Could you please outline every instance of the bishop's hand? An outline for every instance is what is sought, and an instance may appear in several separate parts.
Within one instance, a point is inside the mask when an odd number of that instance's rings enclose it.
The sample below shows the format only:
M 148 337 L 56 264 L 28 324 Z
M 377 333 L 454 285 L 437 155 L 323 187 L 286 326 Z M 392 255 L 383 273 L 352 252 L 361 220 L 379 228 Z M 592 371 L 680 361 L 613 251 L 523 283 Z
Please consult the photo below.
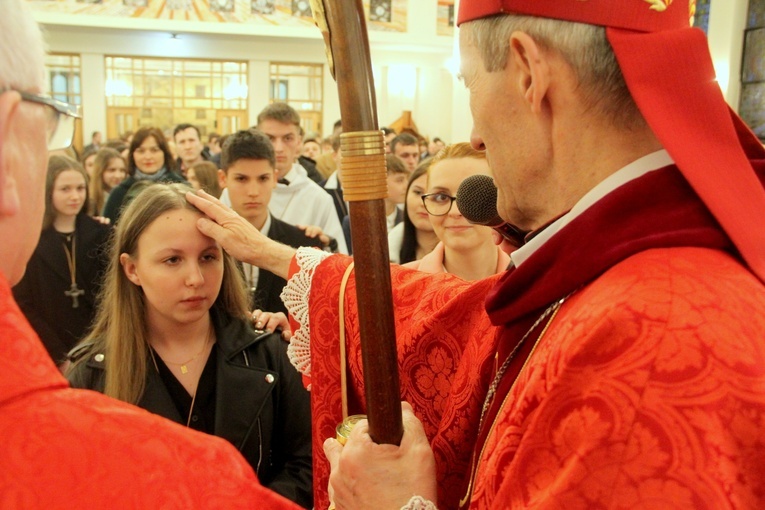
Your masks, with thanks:
M 435 459 L 421 423 L 413 413 L 410 404 L 402 402 L 404 433 L 400 446 L 375 444 L 368 433 L 368 423 L 365 419 L 356 424 L 344 447 L 334 438 L 325 440 L 324 450 L 331 467 L 329 486 L 330 499 L 338 510 L 370 508 L 397 510 L 408 503 L 412 496 L 417 495 L 433 502 L 437 500 L 437 493 Z
M 290 262 L 295 254 L 296 250 L 270 239 L 261 233 L 245 219 L 214 197 L 201 190 L 195 193 L 187 192 L 186 199 L 208 217 L 198 219 L 197 226 L 201 233 L 216 240 L 224 250 L 237 260 L 265 269 L 285 279 L 288 275 Z

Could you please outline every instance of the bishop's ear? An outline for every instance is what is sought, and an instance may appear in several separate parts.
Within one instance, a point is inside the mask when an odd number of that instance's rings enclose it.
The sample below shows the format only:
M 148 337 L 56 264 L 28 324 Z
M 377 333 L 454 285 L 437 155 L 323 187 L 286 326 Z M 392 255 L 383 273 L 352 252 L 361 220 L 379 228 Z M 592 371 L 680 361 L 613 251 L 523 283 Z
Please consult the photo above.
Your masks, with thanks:
M 135 262 L 130 255 L 126 253 L 122 253 L 119 260 L 122 267 L 123 271 L 128 279 L 134 284 L 138 286 L 141 286 L 140 278 L 136 271 L 136 266 Z
M 18 214 L 20 210 L 20 199 L 13 170 L 14 164 L 19 166 L 20 162 L 14 162 L 13 155 L 16 151 L 10 138 L 15 115 L 18 111 L 17 107 L 20 102 L 20 96 L 14 92 L 0 93 L 0 217 L 12 216 Z
M 549 54 L 541 48 L 533 38 L 524 32 L 516 32 L 511 35 L 510 44 L 510 57 L 517 70 L 517 84 L 519 91 L 528 103 L 532 112 L 537 113 L 542 112 L 542 106 L 550 84 L 550 71 Z

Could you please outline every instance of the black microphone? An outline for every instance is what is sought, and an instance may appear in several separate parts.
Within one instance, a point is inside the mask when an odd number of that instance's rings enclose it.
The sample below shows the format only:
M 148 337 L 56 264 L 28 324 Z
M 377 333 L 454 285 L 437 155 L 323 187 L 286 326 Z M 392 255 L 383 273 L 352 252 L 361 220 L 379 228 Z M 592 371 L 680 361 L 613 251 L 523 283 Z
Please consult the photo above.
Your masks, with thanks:
M 497 189 L 490 176 L 480 174 L 468 177 L 460 185 L 457 191 L 456 198 L 457 205 L 461 213 L 470 223 L 491 227 L 499 233 L 514 246 L 519 247 L 524 244 L 524 239 L 527 233 L 508 223 L 498 215 L 496 206 L 497 200 Z

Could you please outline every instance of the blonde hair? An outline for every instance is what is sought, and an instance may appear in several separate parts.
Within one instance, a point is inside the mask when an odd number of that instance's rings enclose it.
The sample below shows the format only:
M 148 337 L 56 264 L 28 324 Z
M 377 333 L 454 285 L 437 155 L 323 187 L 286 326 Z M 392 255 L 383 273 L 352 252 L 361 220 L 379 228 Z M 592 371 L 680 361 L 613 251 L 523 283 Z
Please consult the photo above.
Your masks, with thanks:
M 481 55 L 484 67 L 489 72 L 501 71 L 506 67 L 509 53 L 510 36 L 516 31 L 526 33 L 544 48 L 557 51 L 571 67 L 578 79 L 583 103 L 595 112 L 611 120 L 616 127 L 629 129 L 646 124 L 629 91 L 603 27 L 562 20 L 512 14 L 501 14 L 465 23 L 461 28 L 469 40 L 475 44 Z
M 469 158 L 486 160 L 486 155 L 485 151 L 481 151 L 474 149 L 470 143 L 465 142 L 461 142 L 446 146 L 440 150 L 437 154 L 429 159 L 430 163 L 428 170 L 434 166 L 437 163 L 444 160 L 450 159 Z
M 103 181 L 103 174 L 113 159 L 119 159 L 125 162 L 124 158 L 115 149 L 109 148 L 102 148 L 96 154 L 94 165 L 95 167 L 89 188 L 90 200 L 90 213 L 93 215 L 101 215 L 105 204 L 107 191 L 112 191 L 106 189 L 106 185 Z
M 133 257 L 137 255 L 138 242 L 143 232 L 164 212 L 181 209 L 199 211 L 186 201 L 185 193 L 193 190 L 186 185 L 156 183 L 147 187 L 127 206 L 116 227 L 110 248 L 108 268 L 104 280 L 94 327 L 82 343 L 93 343 L 90 352 L 105 352 L 105 394 L 136 405 L 143 394 L 149 356 L 149 335 L 144 298 L 141 289 L 130 281 L 125 274 L 119 259 L 123 252 Z M 248 303 L 244 279 L 234 260 L 223 251 L 224 272 L 220 292 L 211 309 L 223 314 L 239 318 L 246 317 Z M 77 360 L 71 369 L 89 360 L 87 355 Z

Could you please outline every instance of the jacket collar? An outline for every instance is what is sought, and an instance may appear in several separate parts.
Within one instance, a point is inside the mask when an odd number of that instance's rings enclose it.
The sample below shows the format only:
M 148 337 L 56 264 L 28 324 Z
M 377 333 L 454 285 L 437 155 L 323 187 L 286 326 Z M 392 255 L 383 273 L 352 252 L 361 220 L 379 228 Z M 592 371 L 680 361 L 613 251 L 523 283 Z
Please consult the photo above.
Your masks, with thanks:
M 264 331 L 258 330 L 254 330 L 246 321 L 231 317 L 212 309 L 211 316 L 215 330 L 218 347 L 226 360 L 231 360 L 253 345 L 267 338 L 271 334 Z

